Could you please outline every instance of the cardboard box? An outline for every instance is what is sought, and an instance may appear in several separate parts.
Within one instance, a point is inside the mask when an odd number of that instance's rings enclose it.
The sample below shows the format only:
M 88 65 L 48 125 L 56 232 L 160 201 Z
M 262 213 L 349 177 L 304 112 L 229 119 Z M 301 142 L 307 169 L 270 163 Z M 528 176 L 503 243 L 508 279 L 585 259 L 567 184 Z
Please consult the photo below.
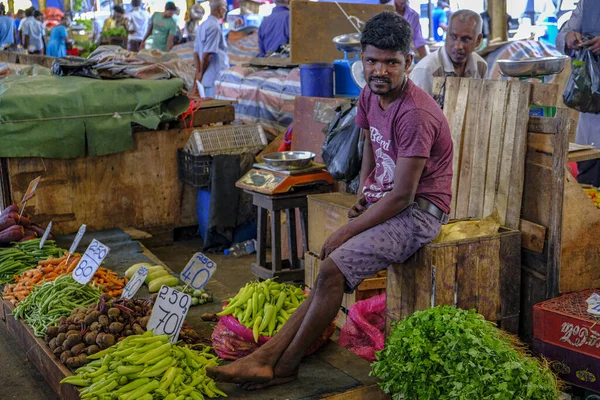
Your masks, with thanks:
M 331 234 L 348 222 L 348 213 L 356 201 L 356 196 L 348 193 L 327 193 L 325 194 L 308 195 L 308 231 L 309 243 L 308 250 L 316 254 L 319 254 L 324 243 Z
M 364 280 L 352 294 L 344 294 L 340 311 L 335 321 L 336 326 L 341 329 L 345 323 L 347 318 L 347 314 L 351 306 L 358 301 L 370 298 L 385 292 L 386 284 L 386 271 L 382 271 L 373 277 Z M 320 267 L 321 262 L 318 256 L 310 251 L 305 254 L 305 287 L 309 290 L 314 287 Z

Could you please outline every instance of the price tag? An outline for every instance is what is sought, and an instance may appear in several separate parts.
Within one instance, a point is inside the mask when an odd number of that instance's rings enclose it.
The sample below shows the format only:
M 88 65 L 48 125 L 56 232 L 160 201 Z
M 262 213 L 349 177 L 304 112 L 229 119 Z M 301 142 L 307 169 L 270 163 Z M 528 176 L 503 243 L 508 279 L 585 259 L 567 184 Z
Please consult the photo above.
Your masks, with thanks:
M 85 233 L 86 229 L 86 225 L 82 224 L 69 250 L 69 254 L 71 254 L 75 252 L 81 240 Z
M 217 268 L 217 264 L 198 251 L 190 260 L 180 275 L 180 280 L 191 287 L 195 290 L 199 290 L 203 288 L 215 272 Z
M 88 247 L 72 274 L 73 278 L 78 282 L 82 284 L 87 284 L 91 279 L 111 249 L 94 239 Z
M 184 321 L 191 304 L 191 296 L 167 286 L 163 285 L 160 290 L 156 301 L 153 307 L 150 319 L 147 325 L 147 329 L 153 331 L 155 335 L 165 334 L 169 336 L 171 343 L 176 343 Z
M 39 248 L 42 249 L 51 231 L 53 223 L 52 224 L 52 220 L 48 225 L 40 241 Z
M 38 177 L 31 181 L 25 194 L 21 202 L 21 206 L 22 205 L 26 202 L 32 198 L 42 176 L 38 176 Z
M 121 298 L 129 300 L 134 297 L 137 292 L 144 282 L 148 274 L 148 267 L 143 266 L 138 268 L 123 290 Z

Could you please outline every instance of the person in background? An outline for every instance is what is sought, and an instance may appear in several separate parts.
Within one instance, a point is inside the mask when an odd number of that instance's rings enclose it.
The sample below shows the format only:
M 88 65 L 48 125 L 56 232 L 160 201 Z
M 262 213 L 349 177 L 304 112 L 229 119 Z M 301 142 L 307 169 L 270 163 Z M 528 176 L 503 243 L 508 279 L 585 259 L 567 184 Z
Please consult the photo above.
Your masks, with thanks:
M 289 43 L 290 39 L 290 19 L 289 0 L 275 0 L 276 7 L 272 10 L 272 14 L 264 18 L 259 28 L 258 34 L 259 44 L 259 52 L 258 57 L 264 57 L 270 53 L 278 50 L 281 45 Z
M 16 43 L 17 39 L 17 35 L 16 30 L 14 26 L 14 22 L 12 17 L 4 16 L 0 16 L 0 49 L 7 45 Z
M 214 83 L 229 66 L 228 50 L 226 42 L 222 32 L 221 20 L 227 11 L 227 4 L 225 0 L 210 0 L 211 15 L 197 28 L 194 46 L 194 58 L 196 66 L 196 81 L 201 82 L 204 88 L 206 97 L 214 98 L 215 93 L 214 88 Z
M 250 355 L 224 366 L 207 368 L 206 374 L 217 381 L 240 383 L 244 389 L 255 390 L 292 381 L 297 378 L 300 363 L 307 350 L 331 323 L 340 309 L 344 292 L 352 292 L 365 279 L 395 263 L 403 263 L 422 246 L 436 238 L 443 223 L 447 222 L 451 196 L 453 146 L 449 126 L 442 111 L 431 97 L 411 82 L 405 74 L 412 62 L 411 44 L 411 26 L 396 13 L 382 12 L 367 22 L 361 36 L 362 60 L 366 85 L 360 94 L 355 122 L 363 131 L 364 137 L 363 155 L 360 176 L 360 191 L 355 204 L 349 213 L 350 221 L 329 236 L 322 248 L 320 256 L 322 262 L 315 286 L 306 299 L 274 337 Z
M 19 32 L 19 28 L 22 21 L 25 17 L 25 11 L 21 9 L 19 9 L 15 17 L 14 23 L 16 31 Z M 21 44 L 20 35 L 17 35 L 17 44 Z
M 157 12 L 152 15 L 147 33 L 141 45 L 141 48 L 145 48 L 145 41 L 152 35 L 152 48 L 166 52 L 170 51 L 174 44 L 174 39 L 177 32 L 177 26 L 173 18 L 177 8 L 173 2 L 170 1 L 165 4 L 165 11 L 161 13 Z
M 113 15 L 107 19 L 104 23 L 102 31 L 105 32 L 111 29 L 115 28 L 124 27 L 128 32 L 128 21 L 125 17 L 125 11 L 122 6 L 116 4 L 113 8 Z
M 4 2 L 0 2 L 0 16 L 5 16 L 6 14 L 6 8 Z
M 44 28 L 42 23 L 40 20 L 43 16 L 43 14 L 37 10 L 31 8 L 26 11 L 27 18 L 21 23 L 20 27 L 22 38 L 23 47 L 30 53 L 43 55 L 45 46 L 44 43 Z
M 565 54 L 573 56 L 577 50 L 587 47 L 594 55 L 600 55 L 600 2 L 593 0 L 580 0 L 570 18 L 560 31 L 556 40 L 556 48 Z M 576 144 L 593 145 L 596 149 L 600 149 L 600 114 L 580 113 L 575 140 Z M 600 160 L 591 160 L 589 161 L 578 162 L 578 182 L 592 185 L 596 187 L 600 186 Z
M 487 64 L 485 60 L 473 51 L 480 46 L 482 39 L 482 21 L 480 15 L 473 11 L 464 9 L 455 12 L 450 19 L 445 45 L 419 62 L 412 71 L 410 77 L 415 84 L 433 96 L 432 90 L 433 84 L 433 77 L 444 77 L 451 76 L 475 78 L 485 78 L 487 73 Z
M 62 19 L 60 24 L 56 26 L 51 30 L 46 53 L 48 56 L 57 57 L 65 57 L 67 53 L 68 32 L 66 28 L 69 26 L 70 22 L 69 17 L 65 15 Z
M 141 0 L 132 0 L 132 11 L 127 15 L 129 31 L 128 40 L 128 50 L 134 52 L 139 52 L 141 44 L 145 37 L 148 24 L 149 17 L 148 13 L 141 9 Z
M 450 5 L 445 1 L 438 1 L 437 6 L 434 10 L 432 15 L 433 35 L 435 42 L 442 42 L 444 39 L 444 35 L 448 28 L 447 21 L 448 23 L 447 14 L 447 9 Z
M 423 59 L 428 53 L 427 43 L 422 33 L 419 14 L 409 6 L 409 0 L 395 0 L 395 8 L 397 13 L 408 21 L 411 26 L 413 35 L 412 38 L 414 47 L 420 59 Z

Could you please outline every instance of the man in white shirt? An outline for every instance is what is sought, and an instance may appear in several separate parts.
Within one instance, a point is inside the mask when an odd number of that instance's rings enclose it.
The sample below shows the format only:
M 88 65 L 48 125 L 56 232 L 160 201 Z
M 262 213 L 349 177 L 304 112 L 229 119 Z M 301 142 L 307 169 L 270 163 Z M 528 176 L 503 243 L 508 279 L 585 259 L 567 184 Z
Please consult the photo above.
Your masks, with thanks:
M 474 52 L 482 42 L 482 20 L 480 15 L 470 10 L 460 10 L 451 15 L 445 45 L 435 52 L 428 55 L 417 64 L 410 75 L 410 79 L 418 86 L 433 96 L 438 95 L 432 93 L 433 83 L 433 77 L 444 77 L 451 76 L 475 78 L 485 78 L 487 73 L 487 64 L 485 60 Z
M 42 13 L 31 8 L 26 11 L 27 18 L 20 24 L 19 29 L 21 31 L 23 47 L 31 54 L 44 54 L 44 28 L 41 21 Z
M 127 16 L 128 22 L 129 20 L 128 50 L 134 52 L 139 52 L 141 44 L 146 34 L 148 25 L 149 15 L 145 10 L 141 9 L 141 0 L 132 0 L 131 4 L 133 8 L 131 12 Z

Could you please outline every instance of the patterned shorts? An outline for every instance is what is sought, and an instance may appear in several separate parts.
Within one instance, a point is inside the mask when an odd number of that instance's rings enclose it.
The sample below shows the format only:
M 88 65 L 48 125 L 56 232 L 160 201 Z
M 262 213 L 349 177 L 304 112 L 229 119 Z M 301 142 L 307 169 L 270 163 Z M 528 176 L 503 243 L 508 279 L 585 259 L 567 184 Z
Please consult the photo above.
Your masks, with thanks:
M 335 263 L 346 278 L 347 292 L 352 293 L 364 279 L 371 277 L 380 271 L 386 269 L 391 263 L 403 263 L 420 248 L 424 245 L 434 240 L 440 232 L 441 224 L 437 218 L 420 208 L 415 202 L 399 214 L 387 221 L 365 231 L 347 241 L 340 247 L 331 253 L 330 257 Z

